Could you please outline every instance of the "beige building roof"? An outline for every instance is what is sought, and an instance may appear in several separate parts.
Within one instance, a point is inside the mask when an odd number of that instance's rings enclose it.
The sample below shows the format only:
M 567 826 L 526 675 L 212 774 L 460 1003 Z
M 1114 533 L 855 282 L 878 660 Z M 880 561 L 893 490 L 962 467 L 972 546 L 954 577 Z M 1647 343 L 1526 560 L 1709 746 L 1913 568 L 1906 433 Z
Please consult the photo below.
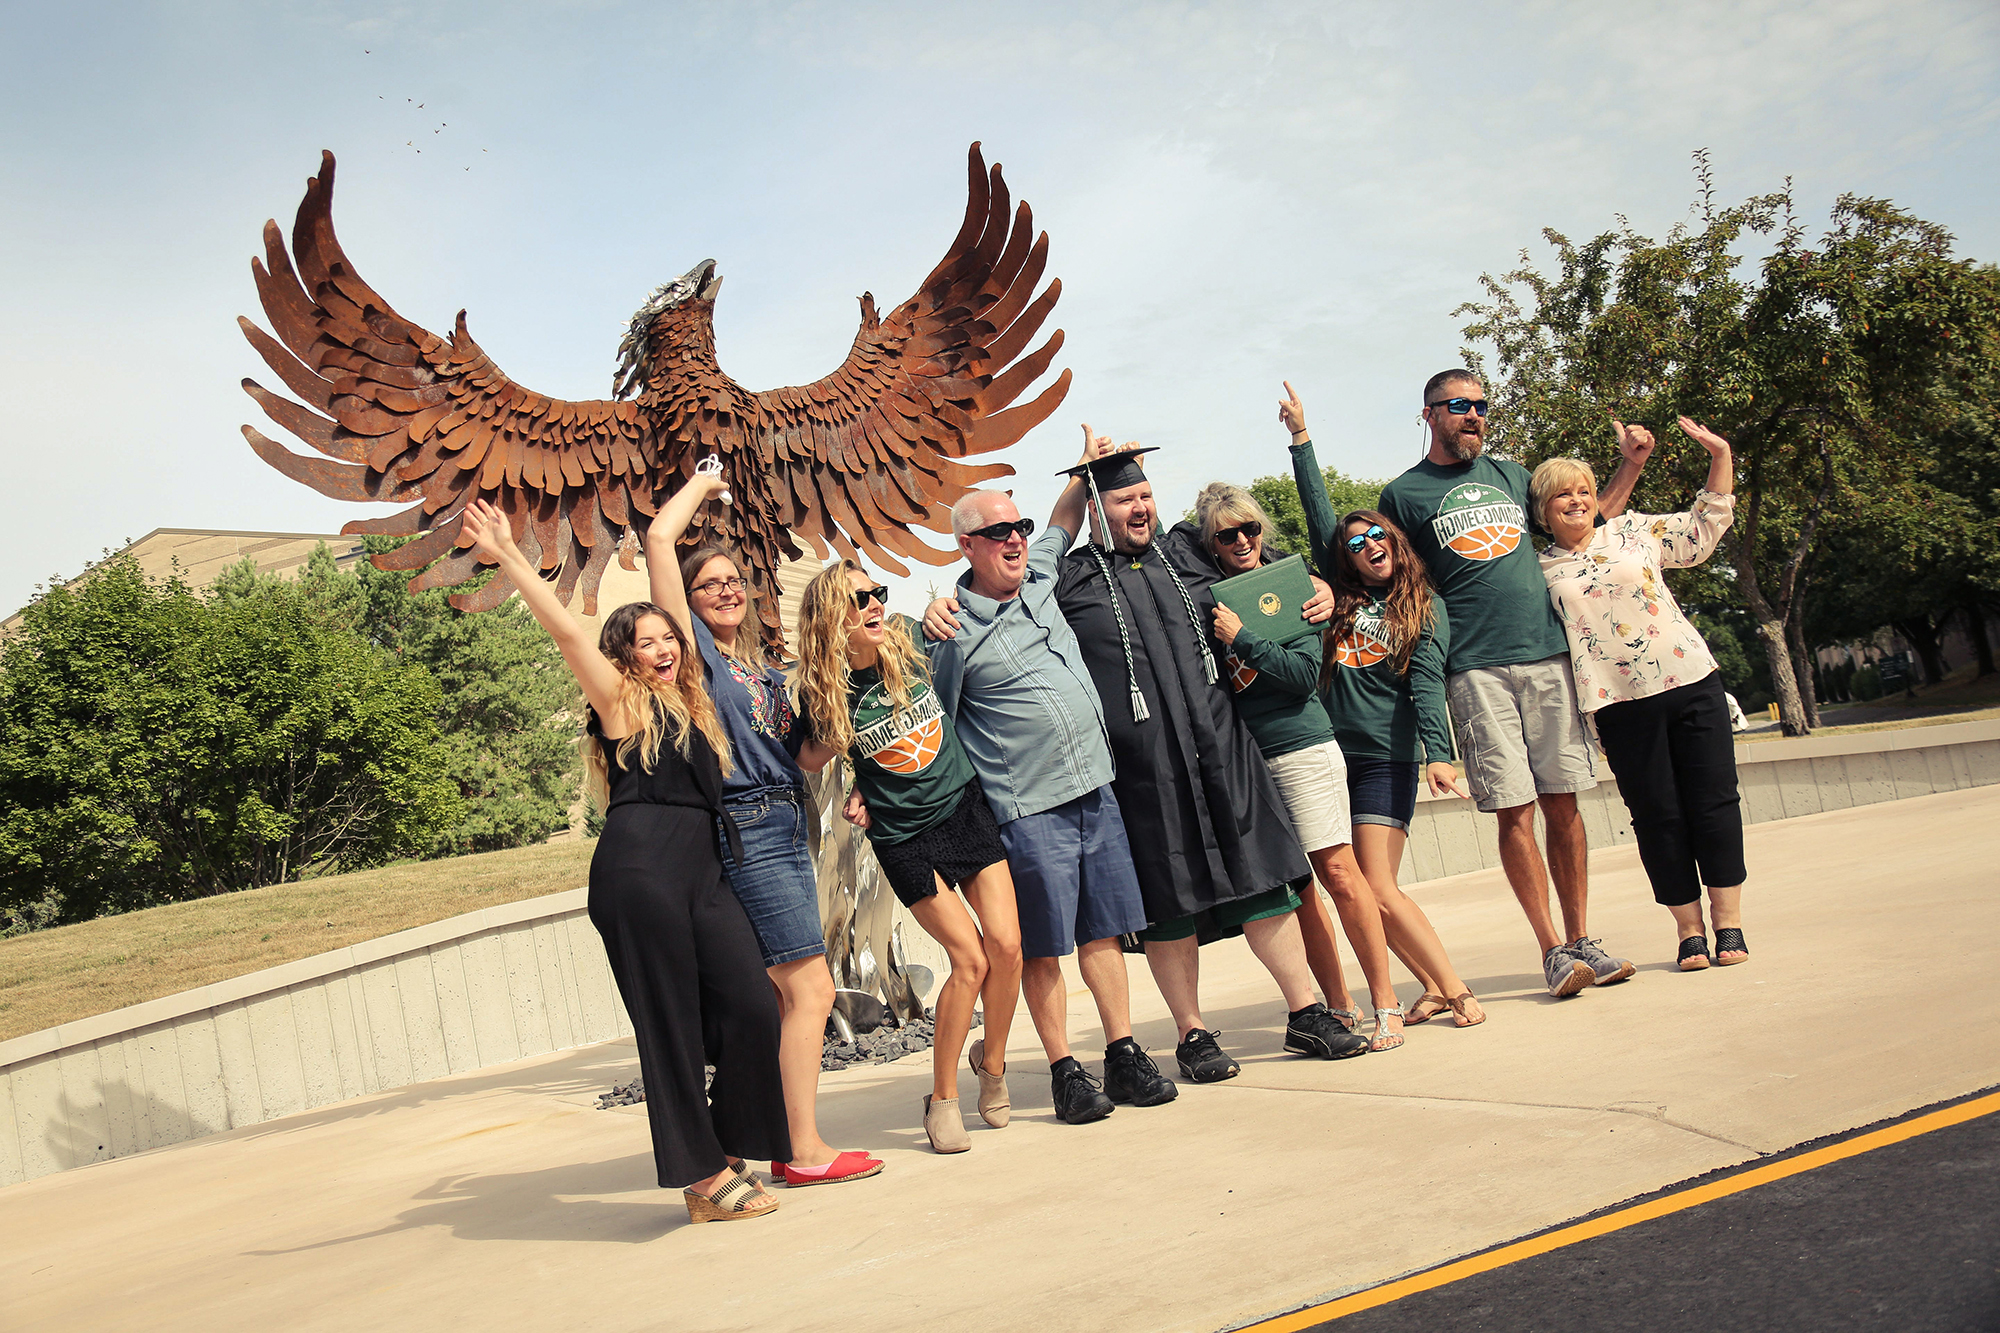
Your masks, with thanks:
M 199 530 L 163 528 L 153 530 L 117 554 L 131 554 L 149 580 L 165 580 L 177 569 L 190 586 L 203 589 L 229 567 L 248 557 L 259 572 L 295 577 L 318 544 L 325 542 L 339 567 L 364 558 L 361 538 L 334 534 Z M 606 612 L 626 603 L 650 598 L 644 556 L 639 555 L 637 572 L 625 570 L 615 559 L 604 574 L 599 591 L 599 617 L 582 617 L 580 596 L 572 603 L 571 615 L 594 628 Z M 788 563 L 779 570 L 781 618 L 786 628 L 788 646 L 795 652 L 799 605 L 804 587 L 822 564 L 809 550 L 801 561 Z M 0 636 L 10 633 L 20 624 L 21 611 L 0 622 Z
M 361 538 L 334 534 L 201 530 L 162 528 L 153 530 L 116 554 L 131 554 L 149 580 L 165 580 L 177 570 L 191 587 L 206 588 L 227 568 L 244 559 L 252 559 L 258 572 L 295 576 L 319 543 L 326 543 L 337 564 L 343 567 L 362 557 Z M 21 610 L 0 622 L 0 636 L 13 631 L 22 620 Z

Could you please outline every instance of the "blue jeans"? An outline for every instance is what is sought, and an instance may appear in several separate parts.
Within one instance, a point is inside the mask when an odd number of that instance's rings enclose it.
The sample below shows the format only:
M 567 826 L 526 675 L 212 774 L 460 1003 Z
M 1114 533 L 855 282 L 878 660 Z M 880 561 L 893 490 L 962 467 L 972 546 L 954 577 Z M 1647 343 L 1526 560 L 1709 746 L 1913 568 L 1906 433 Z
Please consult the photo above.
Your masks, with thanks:
M 740 866 L 730 854 L 726 841 L 721 845 L 724 874 L 756 932 L 766 968 L 825 953 L 815 871 L 809 854 L 804 792 L 796 789 L 768 789 L 725 798 L 725 805 L 737 825 L 746 860 Z

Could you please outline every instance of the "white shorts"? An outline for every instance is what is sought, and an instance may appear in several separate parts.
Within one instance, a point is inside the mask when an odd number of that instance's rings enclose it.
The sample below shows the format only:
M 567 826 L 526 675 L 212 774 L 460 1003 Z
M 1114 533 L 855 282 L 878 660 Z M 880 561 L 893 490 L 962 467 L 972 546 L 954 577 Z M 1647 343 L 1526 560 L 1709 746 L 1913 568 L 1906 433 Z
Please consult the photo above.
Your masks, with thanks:
M 1266 761 L 1297 831 L 1303 849 L 1308 853 L 1352 842 L 1345 761 L 1336 742 L 1327 742 Z

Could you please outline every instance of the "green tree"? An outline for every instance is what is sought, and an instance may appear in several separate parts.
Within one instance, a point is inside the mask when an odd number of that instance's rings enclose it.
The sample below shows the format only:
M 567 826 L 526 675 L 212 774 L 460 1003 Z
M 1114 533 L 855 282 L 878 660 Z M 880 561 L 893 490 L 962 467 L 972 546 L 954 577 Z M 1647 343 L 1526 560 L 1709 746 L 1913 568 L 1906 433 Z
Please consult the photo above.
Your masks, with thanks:
M 1493 449 L 1531 464 L 1560 453 L 1581 456 L 1607 472 L 1616 460 L 1609 418 L 1650 423 L 1663 441 L 1632 502 L 1640 510 L 1682 509 L 1701 479 L 1707 456 L 1690 444 L 1679 449 L 1664 428 L 1680 413 L 1699 419 L 1732 439 L 1738 467 L 1737 521 L 1725 542 L 1735 595 L 1750 613 L 1788 736 L 1805 734 L 1816 721 L 1803 624 L 1809 565 L 1829 516 L 1883 477 L 1921 475 L 1927 463 L 1922 444 L 1950 425 L 1994 362 L 1993 330 L 2000 313 L 1992 271 L 1953 257 L 1951 234 L 1882 200 L 1842 196 L 1817 241 L 1795 220 L 1789 188 L 1726 208 L 1715 205 L 1706 156 L 1698 153 L 1696 219 L 1655 242 L 1623 224 L 1580 245 L 1549 229 L 1558 271 L 1545 276 L 1525 253 L 1515 272 L 1482 279 L 1488 299 L 1461 307 L 1468 339 L 1492 353 Z M 1487 374 L 1479 351 L 1467 351 L 1473 370 Z
M 326 625 L 301 593 L 205 601 L 177 577 L 151 586 L 131 559 L 114 559 L 77 582 L 42 594 L 0 652 L 0 904 L 14 924 L 62 922 L 288 880 L 309 868 L 356 869 L 414 854 L 459 816 L 434 719 L 438 690 L 423 669 L 397 662 L 354 634 Z
M 446 590 L 408 592 L 409 573 L 379 570 L 365 560 L 341 570 L 323 544 L 311 556 L 296 585 L 326 622 L 358 633 L 399 660 L 422 667 L 441 687 L 436 713 L 449 776 L 459 794 L 463 817 L 439 833 L 425 854 L 434 857 L 502 849 L 540 841 L 567 825 L 580 774 L 575 743 L 581 696 L 552 641 L 515 598 L 487 613 L 467 614 L 451 608 Z M 246 564 L 227 570 L 214 586 L 217 597 L 242 598 L 293 585 L 272 576 L 255 574 Z M 365 548 L 372 554 L 395 549 L 395 539 L 369 538 Z

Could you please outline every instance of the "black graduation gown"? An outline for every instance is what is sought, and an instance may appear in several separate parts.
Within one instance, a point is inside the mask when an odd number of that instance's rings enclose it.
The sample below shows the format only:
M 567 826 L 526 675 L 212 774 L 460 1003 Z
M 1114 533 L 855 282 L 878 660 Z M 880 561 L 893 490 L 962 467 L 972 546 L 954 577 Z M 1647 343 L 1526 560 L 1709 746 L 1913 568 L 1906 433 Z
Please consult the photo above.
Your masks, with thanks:
M 1128 833 L 1149 922 L 1158 924 L 1278 887 L 1311 873 L 1275 782 L 1223 683 L 1208 684 L 1187 610 L 1160 560 L 1173 558 L 1205 627 L 1212 623 L 1214 573 L 1182 535 L 1165 533 L 1140 558 L 1105 552 L 1130 634 L 1135 678 L 1146 699 L 1150 718 L 1135 723 L 1118 625 L 1099 567 L 1088 548 L 1072 550 L 1061 565 L 1057 603 L 1076 636 L 1103 705 L 1116 769 L 1113 785 Z M 1223 650 L 1211 640 L 1210 649 L 1219 665 Z

